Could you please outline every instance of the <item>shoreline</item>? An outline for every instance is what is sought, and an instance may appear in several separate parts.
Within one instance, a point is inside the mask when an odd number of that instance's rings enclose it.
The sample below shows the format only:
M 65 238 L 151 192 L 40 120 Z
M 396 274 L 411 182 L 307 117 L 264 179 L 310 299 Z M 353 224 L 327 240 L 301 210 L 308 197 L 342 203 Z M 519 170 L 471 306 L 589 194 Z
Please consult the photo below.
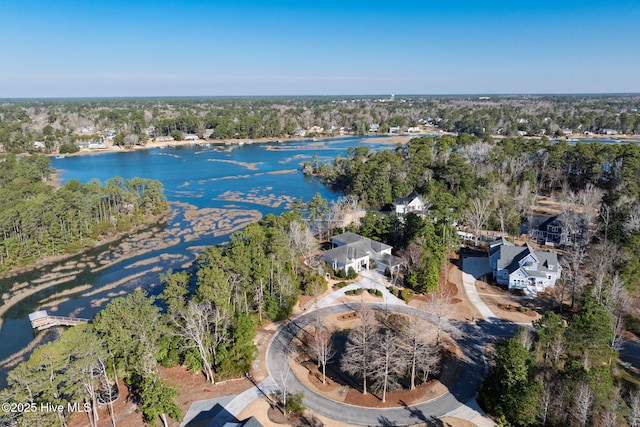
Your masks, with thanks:
M 313 139 L 304 137 L 293 137 L 275 138 L 271 137 L 250 139 L 193 140 L 171 141 L 159 141 L 149 140 L 143 145 L 135 145 L 125 148 L 112 144 L 114 143 L 105 144 L 105 148 L 99 148 L 93 149 L 85 148 L 81 148 L 79 152 L 66 154 L 65 157 L 73 157 L 106 153 L 123 153 L 156 148 L 168 148 L 190 146 L 199 146 L 207 144 L 214 146 L 223 146 L 232 148 L 235 146 L 241 146 L 247 144 L 276 144 L 294 142 L 315 142 L 328 141 L 347 138 L 360 137 L 366 143 L 373 142 L 393 144 L 403 143 L 415 137 L 424 136 L 424 134 L 391 134 L 387 135 L 349 135 L 327 136 L 319 138 L 315 141 Z M 53 153 L 46 156 L 55 157 L 60 155 Z M 438 134 L 446 135 L 446 132 L 438 132 Z
M 457 136 L 458 133 L 436 130 L 432 132 L 413 134 L 388 134 L 376 135 L 372 134 L 362 135 L 349 134 L 330 136 L 322 136 L 318 138 L 296 137 L 285 137 L 279 138 L 269 137 L 250 139 L 208 139 L 173 141 L 159 141 L 149 140 L 143 145 L 135 145 L 127 147 L 121 147 L 111 143 L 105 144 L 105 148 L 81 148 L 79 152 L 66 154 L 65 157 L 72 157 L 110 153 L 122 153 L 159 148 L 167 148 L 208 145 L 229 147 L 230 149 L 247 144 L 276 144 L 294 142 L 316 142 L 329 141 L 347 138 L 361 138 L 363 143 L 383 143 L 394 144 L 405 143 L 414 138 L 425 136 Z M 606 135 L 592 134 L 588 135 L 578 134 L 572 134 L 557 138 L 548 138 L 552 140 L 565 140 L 569 142 L 576 142 L 573 140 L 609 140 L 623 143 L 640 142 L 640 135 L 619 134 L 615 135 Z M 526 139 L 539 140 L 545 136 L 522 136 Z M 490 135 L 494 139 L 510 138 L 505 135 Z M 48 157 L 56 157 L 60 154 L 50 153 Z

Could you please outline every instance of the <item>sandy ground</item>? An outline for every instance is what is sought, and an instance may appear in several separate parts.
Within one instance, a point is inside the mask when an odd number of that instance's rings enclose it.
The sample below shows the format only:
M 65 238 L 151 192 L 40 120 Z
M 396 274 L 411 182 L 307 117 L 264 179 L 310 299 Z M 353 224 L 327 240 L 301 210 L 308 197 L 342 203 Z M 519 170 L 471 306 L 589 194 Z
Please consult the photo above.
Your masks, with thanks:
M 276 144 L 284 142 L 298 142 L 313 141 L 308 138 L 296 138 L 283 137 L 279 138 L 234 139 L 208 140 L 170 141 L 158 141 L 150 140 L 146 141 L 144 145 L 136 145 L 125 148 L 115 145 L 110 141 L 105 142 L 105 148 L 97 149 L 82 148 L 78 153 L 68 154 L 66 156 L 90 155 L 94 154 L 131 151 L 154 148 L 161 148 L 211 144 L 220 145 L 235 146 L 254 143 L 269 143 Z M 363 142 L 387 143 L 392 144 L 404 143 L 418 135 L 402 135 L 370 136 L 364 135 L 362 138 Z M 319 138 L 321 141 L 349 137 L 358 135 L 341 135 L 337 136 L 323 136 Z M 249 166 L 248 169 L 253 170 Z
M 104 149 L 93 149 L 83 148 L 77 153 L 66 155 L 72 156 L 113 152 L 119 152 L 153 148 L 161 148 L 183 146 L 211 144 L 233 146 L 255 143 L 271 143 L 276 144 L 284 142 L 308 141 L 309 142 L 321 142 L 325 140 L 338 139 L 360 135 L 348 135 L 328 136 L 320 136 L 318 141 L 313 141 L 309 138 L 288 137 L 272 138 L 240 139 L 224 139 L 177 141 L 158 141 L 150 140 L 146 141 L 144 145 L 136 145 L 125 148 L 113 145 L 112 141 L 107 141 Z M 389 134 L 382 136 L 362 135 L 363 142 L 387 143 L 392 144 L 404 143 L 411 139 L 420 136 L 415 134 Z M 636 141 L 640 140 L 637 135 L 590 135 L 574 134 L 568 137 L 570 139 L 582 139 L 597 140 L 605 138 L 625 141 Z M 446 132 L 435 129 L 425 131 L 425 132 L 443 135 L 449 135 L 456 136 L 455 133 Z M 494 138 L 504 138 L 504 135 L 493 135 Z M 531 137 L 534 139 L 539 139 L 539 137 Z

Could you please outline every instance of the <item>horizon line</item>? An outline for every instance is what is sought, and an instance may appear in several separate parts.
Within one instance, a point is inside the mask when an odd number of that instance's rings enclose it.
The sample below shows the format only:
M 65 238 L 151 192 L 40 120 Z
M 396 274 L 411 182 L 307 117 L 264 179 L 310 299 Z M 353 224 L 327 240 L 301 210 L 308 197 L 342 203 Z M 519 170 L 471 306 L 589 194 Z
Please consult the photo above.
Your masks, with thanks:
M 412 94 L 408 93 L 350 94 L 334 94 L 326 95 L 319 94 L 273 95 L 134 95 L 112 96 L 103 95 L 89 96 L 54 96 L 32 97 L 0 97 L 0 101 L 54 100 L 110 99 L 182 99 L 189 98 L 193 99 L 214 98 L 317 98 L 333 98 L 364 97 L 368 98 L 381 97 L 451 97 L 519 97 L 534 96 L 538 97 L 549 96 L 639 96 L 640 92 L 557 92 L 483 93 L 444 93 L 424 94 L 416 93 Z

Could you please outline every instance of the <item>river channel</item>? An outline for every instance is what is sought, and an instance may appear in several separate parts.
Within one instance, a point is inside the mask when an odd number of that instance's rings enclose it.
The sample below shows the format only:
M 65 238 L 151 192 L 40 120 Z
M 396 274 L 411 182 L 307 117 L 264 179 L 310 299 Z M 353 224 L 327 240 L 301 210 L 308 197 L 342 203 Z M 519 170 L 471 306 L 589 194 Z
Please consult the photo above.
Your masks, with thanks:
M 330 200 L 337 197 L 315 179 L 305 177 L 300 171 L 302 163 L 315 157 L 322 162 L 345 154 L 350 146 L 366 145 L 374 150 L 394 147 L 382 139 L 349 137 L 341 139 L 264 144 L 183 146 L 52 159 L 52 168 L 62 171 L 63 183 L 74 178 L 84 183 L 96 178 L 103 182 L 114 176 L 125 178 L 142 177 L 160 180 L 173 210 L 167 223 L 152 226 L 145 232 L 130 235 L 108 245 L 103 245 L 75 257 L 5 279 L 3 287 L 19 284 L 24 286 L 45 285 L 54 276 L 57 284 L 31 295 L 6 311 L 0 331 L 0 379 L 16 363 L 7 363 L 8 359 L 27 348 L 34 338 L 27 314 L 45 308 L 50 314 L 90 319 L 112 299 L 128 293 L 137 288 L 143 288 L 154 294 L 161 292 L 159 276 L 163 271 L 186 268 L 205 247 L 227 241 L 230 233 L 269 213 L 280 214 L 294 198 L 307 202 L 317 193 Z

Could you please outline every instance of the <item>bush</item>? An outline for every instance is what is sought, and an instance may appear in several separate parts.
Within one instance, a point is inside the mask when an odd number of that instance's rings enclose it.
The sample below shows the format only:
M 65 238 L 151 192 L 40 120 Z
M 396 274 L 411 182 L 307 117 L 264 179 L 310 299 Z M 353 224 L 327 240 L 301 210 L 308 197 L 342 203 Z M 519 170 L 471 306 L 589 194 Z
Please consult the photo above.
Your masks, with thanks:
M 346 273 L 343 269 L 339 269 L 335 274 L 336 277 L 344 279 L 347 278 L 347 274 Z
M 344 287 L 348 285 L 346 282 L 342 281 L 340 281 L 334 285 L 334 288 L 339 289 Z
M 305 295 L 315 296 L 320 294 L 324 292 L 327 288 L 327 283 L 326 279 L 316 272 L 305 272 L 302 277 L 301 283 L 301 287 Z
M 384 275 L 385 277 L 390 278 L 391 276 L 391 272 L 388 266 L 386 269 L 385 267 Z
M 381 297 L 383 296 L 381 291 L 377 289 L 368 289 L 368 293 L 373 296 Z
M 363 290 L 362 288 L 357 288 L 359 289 L 350 290 L 345 292 L 345 295 L 359 295 L 361 294 Z
M 80 149 L 75 144 L 69 143 L 65 143 L 60 146 L 59 151 L 60 154 L 69 154 L 78 152 Z
M 527 307 L 522 306 L 518 307 L 518 311 L 522 313 L 525 313 L 530 311 L 531 310 Z
M 400 291 L 400 298 L 404 301 L 408 303 L 412 299 L 415 294 L 413 290 L 405 288 Z
M 376 269 L 377 264 L 373 258 L 370 258 L 369 261 L 369 269 L 372 270 Z
M 355 270 L 351 267 L 348 269 L 348 273 L 346 277 L 346 278 L 352 280 L 350 279 L 355 279 L 358 275 Z

